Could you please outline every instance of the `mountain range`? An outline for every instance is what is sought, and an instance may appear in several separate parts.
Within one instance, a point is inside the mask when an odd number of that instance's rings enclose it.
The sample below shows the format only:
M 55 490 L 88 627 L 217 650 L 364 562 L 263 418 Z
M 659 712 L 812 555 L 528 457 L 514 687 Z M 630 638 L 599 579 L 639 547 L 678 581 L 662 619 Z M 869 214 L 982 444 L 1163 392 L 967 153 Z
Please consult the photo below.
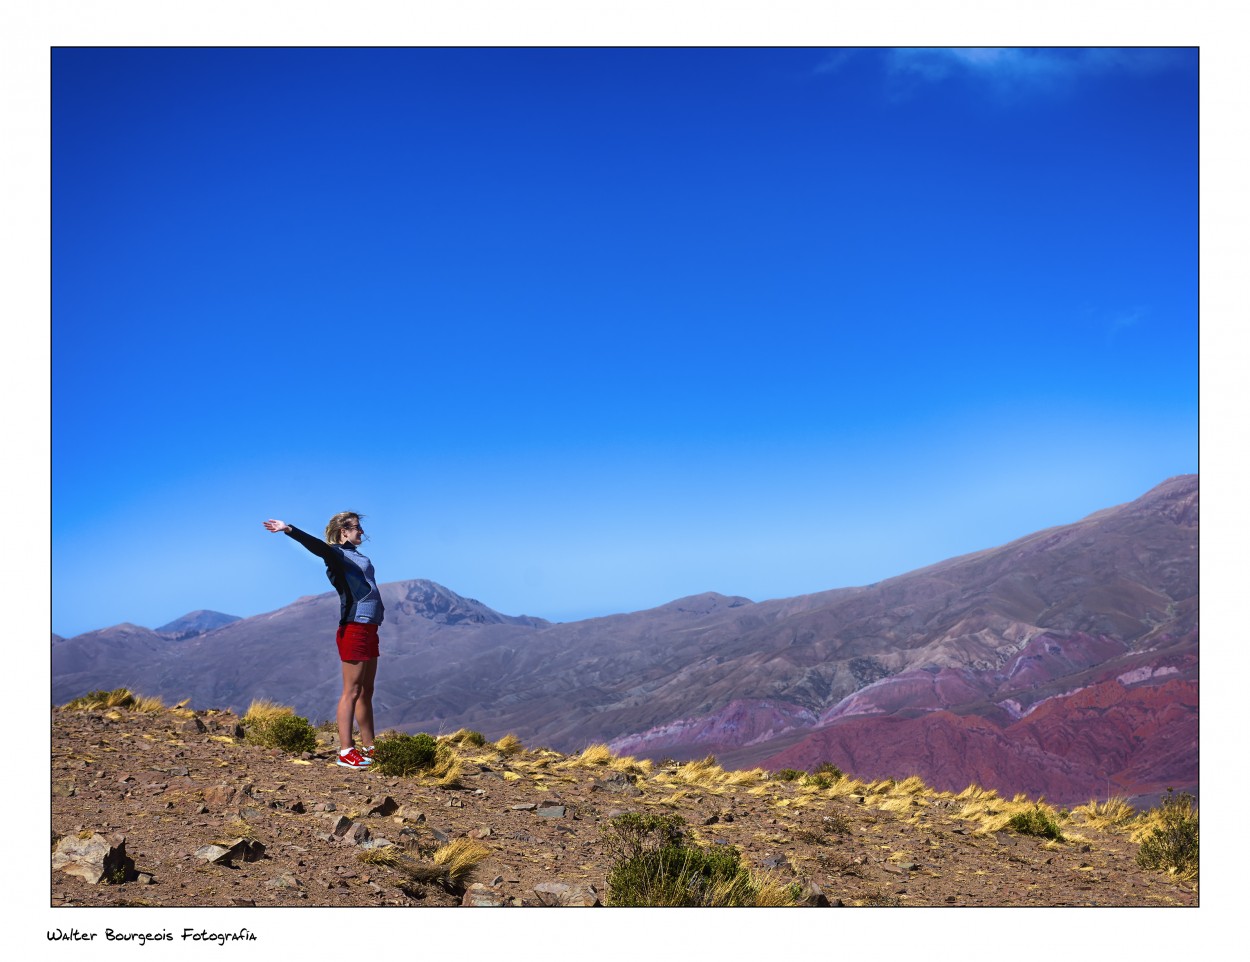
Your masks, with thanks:
M 807 769 L 826 761 L 866 779 L 915 774 L 942 791 L 977 783 L 1010 794 L 1023 791 L 1064 805 L 1117 794 L 1149 802 L 1170 787 L 1196 792 L 1198 711 L 1198 477 L 1171 478 L 1135 501 L 1010 542 L 869 585 L 761 602 L 708 592 L 651 609 L 563 624 L 504 614 L 425 579 L 382 584 L 387 614 L 375 701 L 378 726 L 438 733 L 464 727 L 569 752 L 599 741 L 638 757 L 688 759 L 714 753 L 724 766 Z M 256 697 L 288 704 L 314 720 L 331 717 L 341 684 L 331 636 L 338 616 L 337 596 L 325 592 L 248 619 L 196 612 L 154 631 L 127 623 L 52 642 L 52 700 L 58 704 L 90 689 L 121 687 L 199 706 L 243 710 Z

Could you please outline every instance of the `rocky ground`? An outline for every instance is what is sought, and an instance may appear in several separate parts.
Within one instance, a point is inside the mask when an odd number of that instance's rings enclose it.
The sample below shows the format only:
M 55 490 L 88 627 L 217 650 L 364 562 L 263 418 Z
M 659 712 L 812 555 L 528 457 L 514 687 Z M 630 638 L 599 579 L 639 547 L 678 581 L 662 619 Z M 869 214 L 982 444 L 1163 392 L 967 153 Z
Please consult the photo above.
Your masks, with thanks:
M 931 906 L 1196 906 L 1197 884 L 1138 867 L 1135 845 L 1125 828 L 1097 827 L 1078 812 L 1060 817 L 1065 841 L 1049 841 L 1000 828 L 1009 803 L 986 795 L 939 793 L 905 783 L 864 785 L 848 777 L 826 787 L 703 766 L 652 766 L 526 749 L 506 754 L 487 746 L 459 746 L 458 778 L 394 777 L 337 767 L 329 742 L 299 758 L 244 742 L 235 715 L 217 712 L 54 709 L 52 717 L 52 843 L 89 845 L 93 833 L 123 844 L 126 861 L 96 885 L 57 866 L 51 873 L 51 906 L 407 906 L 591 904 L 607 900 L 606 877 L 611 866 L 600 830 L 617 813 L 633 811 L 679 814 L 700 844 L 733 844 L 751 871 L 789 885 L 809 904 Z M 471 840 L 487 851 L 469 875 L 456 879 L 434 861 L 436 851 L 457 839 Z M 395 864 L 371 863 L 390 843 Z

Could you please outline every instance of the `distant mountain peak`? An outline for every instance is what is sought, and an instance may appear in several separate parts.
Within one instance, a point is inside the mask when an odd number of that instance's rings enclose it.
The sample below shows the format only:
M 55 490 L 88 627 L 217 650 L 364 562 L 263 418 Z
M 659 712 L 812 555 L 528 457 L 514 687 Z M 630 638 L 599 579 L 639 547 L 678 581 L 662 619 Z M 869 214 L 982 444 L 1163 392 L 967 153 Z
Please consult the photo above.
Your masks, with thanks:
M 175 641 L 179 641 L 205 634 L 241 619 L 237 616 L 214 611 L 201 609 L 186 614 L 175 620 L 155 629 L 155 633 Z
M 453 625 L 519 624 L 535 627 L 544 627 L 550 623 L 540 618 L 504 615 L 475 599 L 462 596 L 438 583 L 427 579 L 414 579 L 383 584 L 381 588 L 384 603 L 388 612 L 397 610 L 442 624 Z

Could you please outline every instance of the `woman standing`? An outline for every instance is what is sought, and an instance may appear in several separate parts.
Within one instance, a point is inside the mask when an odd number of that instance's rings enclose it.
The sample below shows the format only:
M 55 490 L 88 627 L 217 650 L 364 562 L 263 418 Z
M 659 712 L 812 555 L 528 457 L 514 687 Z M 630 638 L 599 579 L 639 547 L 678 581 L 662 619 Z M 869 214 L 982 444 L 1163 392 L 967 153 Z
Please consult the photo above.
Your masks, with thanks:
M 337 765 L 359 769 L 369 766 L 373 754 L 374 728 L 372 697 L 379 653 L 378 627 L 385 616 L 371 561 L 357 550 L 364 537 L 360 514 L 346 511 L 334 515 L 326 526 L 324 542 L 281 520 L 268 520 L 262 523 L 271 532 L 284 532 L 325 562 L 327 576 L 340 597 L 340 619 L 336 640 L 341 661 L 343 686 L 337 709 L 337 724 L 340 746 Z M 362 745 L 357 749 L 353 737 L 353 717 L 359 727 Z

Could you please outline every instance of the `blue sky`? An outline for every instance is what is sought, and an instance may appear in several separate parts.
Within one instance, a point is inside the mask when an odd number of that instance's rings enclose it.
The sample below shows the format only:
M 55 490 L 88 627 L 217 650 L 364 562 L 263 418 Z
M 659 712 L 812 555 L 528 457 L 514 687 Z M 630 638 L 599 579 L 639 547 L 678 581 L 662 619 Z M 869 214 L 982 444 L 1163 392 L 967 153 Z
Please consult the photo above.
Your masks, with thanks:
M 1131 500 L 1169 476 L 1198 470 L 1198 68 L 1194 50 L 584 49 L 58 49 L 52 54 L 52 630 L 66 636 L 126 620 L 154 627 L 197 607 L 252 615 L 329 588 L 316 560 L 259 524 L 275 516 L 315 531 L 338 509 L 361 510 L 381 579 L 430 578 L 503 611 L 564 620 L 647 607 L 705 589 L 762 600 L 877 580 Z

